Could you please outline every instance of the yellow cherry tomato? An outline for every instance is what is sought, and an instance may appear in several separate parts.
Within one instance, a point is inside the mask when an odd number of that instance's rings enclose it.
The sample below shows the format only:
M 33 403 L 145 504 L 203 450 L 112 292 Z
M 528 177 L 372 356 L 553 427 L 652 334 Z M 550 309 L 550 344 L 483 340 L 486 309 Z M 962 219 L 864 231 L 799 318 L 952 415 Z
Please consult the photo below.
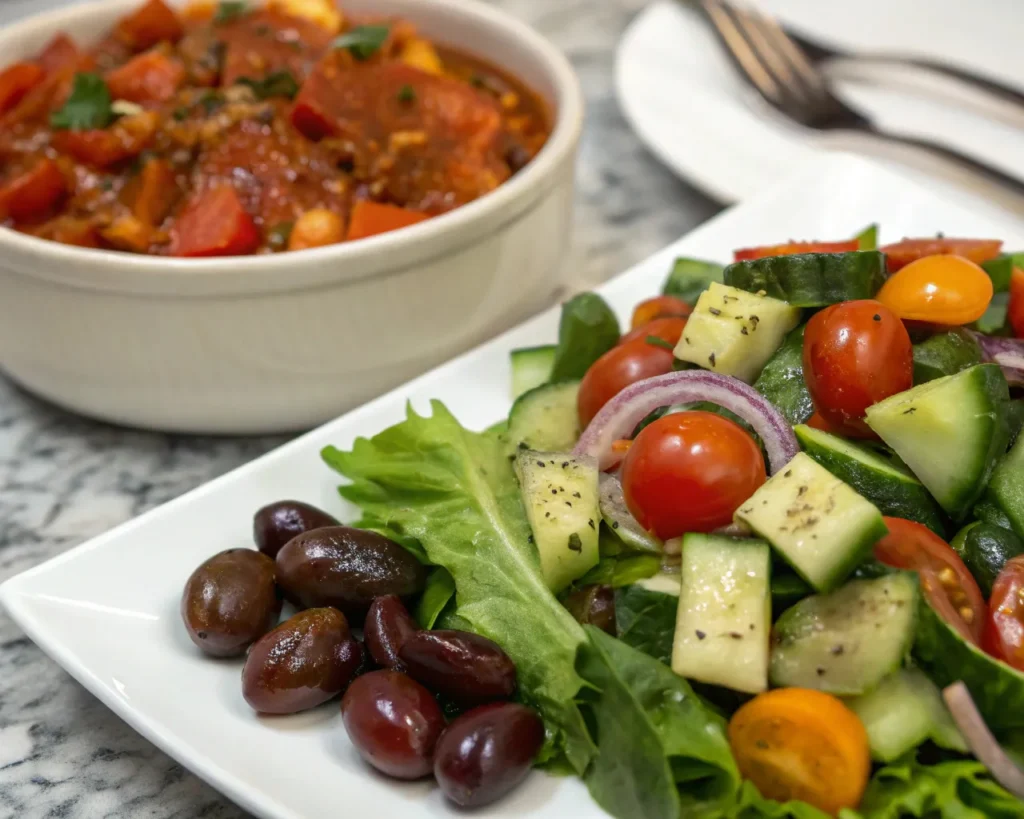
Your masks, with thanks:
M 736 711 L 728 726 L 729 742 L 741 774 L 755 785 L 764 797 L 781 801 L 802 800 L 833 816 L 844 808 L 857 808 L 867 786 L 871 765 L 867 733 L 859 718 L 836 697 L 819 691 L 796 688 L 783 688 L 760 694 Z
M 968 324 L 981 318 L 988 307 L 993 295 L 993 287 L 990 277 L 979 265 L 963 257 L 951 255 L 934 255 L 925 257 L 906 265 L 888 279 L 876 297 L 902 319 L 923 321 L 936 324 L 953 326 Z

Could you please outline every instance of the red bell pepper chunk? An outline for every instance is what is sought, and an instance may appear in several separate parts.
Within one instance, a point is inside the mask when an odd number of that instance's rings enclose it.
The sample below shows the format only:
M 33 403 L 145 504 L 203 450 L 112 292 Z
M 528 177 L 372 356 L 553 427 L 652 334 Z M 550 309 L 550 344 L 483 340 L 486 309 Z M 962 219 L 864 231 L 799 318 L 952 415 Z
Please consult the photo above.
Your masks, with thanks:
M 57 164 L 51 159 L 43 158 L 26 171 L 5 182 L 0 188 L 0 220 L 12 219 L 16 222 L 29 221 L 44 217 L 64 195 L 67 189 L 67 184 L 64 176 Z
M 977 264 L 994 259 L 999 255 L 1003 244 L 1001 240 L 962 239 L 939 237 L 906 239 L 879 248 L 886 256 L 888 272 L 893 273 L 914 261 L 932 255 L 955 255 L 964 257 Z
M 185 78 L 185 69 L 180 62 L 157 51 L 152 51 L 136 56 L 118 68 L 109 72 L 105 78 L 112 97 L 138 103 L 163 102 L 173 97 Z
M 111 166 L 119 162 L 139 155 L 154 137 L 159 123 L 159 115 L 155 112 L 144 112 L 139 114 L 123 118 L 109 128 L 80 131 L 62 130 L 54 132 L 51 138 L 51 144 L 58 151 L 68 154 L 81 162 L 102 168 Z
M 204 257 L 248 255 L 255 252 L 261 244 L 262 237 L 252 218 L 244 208 L 234 188 L 224 185 L 207 191 L 189 203 L 171 228 L 171 254 L 180 257 Z
M 352 209 L 347 240 L 355 240 L 381 234 L 425 221 L 429 215 L 388 204 L 382 204 L 366 200 L 361 200 L 356 202 Z
M 84 56 L 75 43 L 66 34 L 59 34 L 45 47 L 36 60 L 45 73 L 49 75 L 66 68 L 77 65 L 80 59 Z
M 26 95 L 30 91 L 42 81 L 45 75 L 44 70 L 37 63 L 20 62 L 12 65 L 0 73 L 0 114 L 5 113 L 15 107 Z
M 791 242 L 779 245 L 755 247 L 736 250 L 734 254 L 735 261 L 743 261 L 775 256 L 790 255 L 809 253 L 839 253 L 856 251 L 860 248 L 856 239 L 846 241 L 832 242 Z
M 145 5 L 121 20 L 116 29 L 115 34 L 120 41 L 137 51 L 143 51 L 163 41 L 176 42 L 184 35 L 184 28 L 176 13 L 162 0 L 150 0 Z

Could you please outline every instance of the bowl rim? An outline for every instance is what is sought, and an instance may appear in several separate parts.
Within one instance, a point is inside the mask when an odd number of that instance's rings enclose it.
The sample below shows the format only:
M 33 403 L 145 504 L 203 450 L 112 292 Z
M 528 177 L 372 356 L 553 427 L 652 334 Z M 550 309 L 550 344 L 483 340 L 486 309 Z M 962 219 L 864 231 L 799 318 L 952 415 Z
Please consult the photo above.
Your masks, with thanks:
M 520 43 L 553 89 L 552 131 L 541 150 L 526 167 L 491 192 L 454 210 L 409 227 L 354 242 L 278 254 L 182 259 L 72 246 L 18 232 L 0 225 L 0 251 L 8 255 L 7 264 L 23 259 L 20 272 L 37 275 L 39 262 L 49 263 L 62 281 L 96 286 L 100 281 L 79 278 L 84 276 L 123 281 L 126 275 L 153 278 L 169 275 L 179 282 L 192 277 L 207 278 L 215 274 L 293 274 L 296 266 L 321 269 L 329 265 L 333 270 L 330 280 L 366 278 L 408 263 L 409 259 L 435 258 L 482 239 L 518 216 L 530 203 L 554 185 L 567 159 L 574 159 L 582 129 L 584 100 L 579 80 L 568 59 L 556 46 L 522 20 L 479 0 L 417 0 L 415 16 L 429 17 L 432 9 L 470 20 L 495 32 L 495 38 Z M 57 33 L 74 29 L 75 21 L 109 15 L 138 6 L 139 0 L 94 0 L 30 15 L 0 30 L 0 55 L 10 46 L 45 29 Z M 373 264 L 385 257 L 392 258 L 397 264 Z M 172 5 L 180 5 L 182 0 L 170 0 Z M 416 255 L 417 246 L 426 252 Z M 3 59 L 0 69 L 10 63 Z

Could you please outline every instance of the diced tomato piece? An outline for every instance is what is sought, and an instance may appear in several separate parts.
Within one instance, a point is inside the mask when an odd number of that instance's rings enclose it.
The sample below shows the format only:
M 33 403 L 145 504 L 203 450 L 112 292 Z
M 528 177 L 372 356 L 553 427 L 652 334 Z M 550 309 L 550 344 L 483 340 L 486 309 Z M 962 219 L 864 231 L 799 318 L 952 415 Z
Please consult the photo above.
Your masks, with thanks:
M 66 34 L 59 34 L 44 48 L 37 58 L 37 62 L 47 75 L 78 64 L 83 55 L 75 43 Z
M 734 254 L 735 261 L 752 260 L 766 257 L 810 253 L 837 253 L 857 251 L 859 246 L 856 239 L 846 241 L 830 242 L 791 242 L 778 245 L 754 247 L 736 250 Z
M 248 255 L 256 251 L 261 244 L 261 235 L 251 216 L 246 212 L 236 192 L 232 187 L 226 185 L 209 190 L 191 202 L 177 219 L 171 230 L 171 254 L 180 257 L 202 257 Z
M 82 162 L 102 168 L 106 168 L 119 162 L 139 155 L 154 137 L 159 123 L 159 115 L 153 111 L 122 118 L 109 128 L 82 131 L 64 130 L 53 132 L 52 145 L 59 151 L 70 155 Z
M 155 158 L 147 161 L 133 182 L 133 195 L 130 200 L 132 212 L 136 219 L 145 224 L 155 226 L 163 222 L 180 195 L 174 171 L 166 160 Z
M 90 248 L 99 248 L 101 244 L 99 233 L 95 226 L 90 220 L 67 216 L 60 216 L 43 224 L 31 232 L 37 237 L 69 245 Z
M 163 102 L 173 97 L 185 78 L 185 69 L 179 61 L 157 51 L 151 51 L 135 57 L 120 67 L 108 73 L 105 78 L 112 97 L 138 103 Z
M 163 41 L 176 42 L 184 35 L 183 26 L 176 13 L 162 0 L 150 0 L 146 4 L 122 20 L 117 26 L 116 34 L 119 39 L 136 51 L 143 51 Z
M 360 200 L 353 205 L 347 239 L 352 240 L 361 239 L 406 227 L 424 221 L 429 218 L 426 214 L 387 204 L 382 204 L 366 200 Z
M 12 219 L 16 222 L 28 221 L 44 217 L 66 193 L 67 187 L 66 180 L 57 163 L 50 159 L 44 157 L 28 170 L 5 182 L 0 188 L 0 220 Z
M 5 113 L 10 110 L 22 100 L 28 92 L 38 85 L 44 78 L 45 72 L 37 63 L 20 62 L 12 65 L 0 73 L 0 113 Z
M 20 101 L 0 117 L 0 128 L 9 128 L 19 124 L 38 122 L 44 121 L 51 112 L 59 109 L 66 100 L 71 91 L 75 70 L 73 65 L 47 75 L 40 83 L 28 91 Z
M 888 272 L 892 273 L 921 258 L 934 255 L 955 255 L 964 257 L 978 264 L 996 258 L 1001 251 L 1003 242 L 999 240 L 983 240 L 935 237 L 931 238 L 904 239 L 899 242 L 883 246 L 879 249 L 886 255 Z
M 259 79 L 279 71 L 288 71 L 301 82 L 309 73 L 328 47 L 332 38 L 331 33 L 312 21 L 267 10 L 242 17 L 218 28 L 218 39 L 225 48 L 221 81 L 223 87 L 234 85 L 243 77 Z M 267 30 L 274 32 L 273 36 L 267 36 Z

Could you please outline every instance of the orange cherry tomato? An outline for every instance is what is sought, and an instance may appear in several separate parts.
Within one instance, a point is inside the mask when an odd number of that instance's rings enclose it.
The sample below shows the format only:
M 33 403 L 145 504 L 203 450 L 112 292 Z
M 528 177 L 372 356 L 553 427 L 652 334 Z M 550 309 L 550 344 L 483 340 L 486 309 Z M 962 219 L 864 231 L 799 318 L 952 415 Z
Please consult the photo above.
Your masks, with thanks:
M 1024 338 L 1024 270 L 1014 267 L 1010 283 L 1008 309 L 1007 314 L 1009 322 L 1014 334 L 1018 338 Z
M 791 242 L 779 245 L 754 247 L 739 249 L 734 252 L 734 261 L 742 261 L 774 256 L 791 255 L 809 253 L 833 253 L 850 252 L 858 250 L 859 245 L 856 239 L 833 242 Z
M 948 255 L 933 255 L 912 262 L 890 277 L 875 297 L 903 320 L 917 320 L 943 325 L 965 325 L 977 320 L 986 312 L 993 295 L 993 286 L 990 277 L 978 264 L 964 257 Z
M 623 344 L 638 340 L 644 341 L 649 337 L 657 338 L 674 346 L 678 343 L 687 322 L 686 318 L 678 317 L 664 317 L 658 318 L 638 327 L 622 337 L 620 344 Z
M 708 532 L 730 523 L 735 512 L 766 480 L 765 465 L 761 450 L 750 435 L 737 424 L 716 414 L 702 411 L 688 411 L 665 416 L 651 423 L 640 432 L 627 452 L 622 471 L 623 492 L 628 507 L 641 525 L 664 540 L 689 532 Z
M 930 238 L 904 239 L 899 242 L 883 246 L 879 249 L 886 255 L 888 271 L 894 273 L 907 265 L 924 257 L 943 254 L 961 256 L 978 264 L 996 258 L 1000 253 L 1003 243 L 999 240 L 983 240 L 934 237 Z
M 640 380 L 670 372 L 675 361 L 672 351 L 639 339 L 613 348 L 600 357 L 588 370 L 581 381 L 577 404 L 578 412 L 581 424 L 586 427 L 603 406 L 624 388 Z
M 692 312 L 692 306 L 683 300 L 672 296 L 659 296 L 644 301 L 637 305 L 633 313 L 631 324 L 631 329 L 636 329 L 651 322 L 655 319 L 663 317 L 688 317 Z
M 874 556 L 880 562 L 896 568 L 916 571 L 919 576 L 922 590 L 936 612 L 965 638 L 976 645 L 980 643 L 985 622 L 987 607 L 979 586 L 959 555 L 943 540 L 923 524 L 900 518 L 884 517 L 889 533 L 874 545 Z

